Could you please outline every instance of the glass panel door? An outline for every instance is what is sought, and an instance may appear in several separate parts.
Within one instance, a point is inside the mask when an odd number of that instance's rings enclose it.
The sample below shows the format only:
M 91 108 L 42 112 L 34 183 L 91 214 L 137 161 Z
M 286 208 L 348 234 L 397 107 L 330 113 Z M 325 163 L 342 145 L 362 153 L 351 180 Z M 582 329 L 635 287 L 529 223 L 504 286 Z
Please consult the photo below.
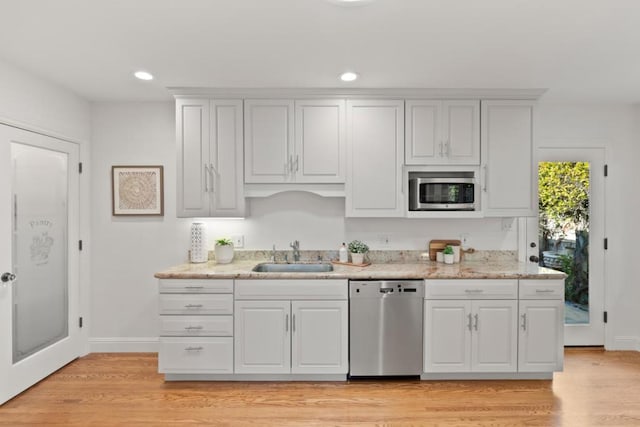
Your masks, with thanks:
M 79 182 L 77 168 L 79 150 L 76 144 L 6 126 L 0 124 L 0 201 L 0 232 L 0 404 L 34 384 L 80 355 L 79 302 L 79 259 L 77 246 L 70 242 L 77 242 L 79 233 Z
M 67 255 L 68 251 L 67 232 L 68 214 L 67 210 L 68 194 L 67 188 L 68 154 L 17 143 L 12 143 L 11 149 L 13 164 L 13 274 L 17 275 L 12 287 L 13 295 L 13 345 L 12 358 L 15 363 L 68 336 L 68 290 Z
M 538 241 L 531 243 L 538 248 L 539 265 L 565 272 L 567 276 L 565 283 L 565 345 L 604 345 L 604 248 L 602 243 L 604 239 L 604 148 L 541 148 L 538 152 Z

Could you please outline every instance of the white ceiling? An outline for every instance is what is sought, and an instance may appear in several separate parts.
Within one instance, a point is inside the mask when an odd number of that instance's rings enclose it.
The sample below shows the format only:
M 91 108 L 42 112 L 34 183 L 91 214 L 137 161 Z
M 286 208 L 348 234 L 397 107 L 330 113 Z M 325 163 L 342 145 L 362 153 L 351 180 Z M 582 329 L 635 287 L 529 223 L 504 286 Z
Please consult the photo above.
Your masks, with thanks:
M 172 99 L 165 87 L 186 86 L 225 88 L 234 87 L 478 88 L 549 88 L 544 98 L 553 100 L 640 103 L 640 0 L 373 0 L 362 6 L 345 7 L 328 0 L 0 0 L 0 59 L 55 82 L 92 101 L 113 100 L 157 100 Z M 362 77 L 354 83 L 340 83 L 337 75 L 346 70 L 356 70 Z M 145 68 L 157 77 L 151 82 L 136 81 L 131 72 Z

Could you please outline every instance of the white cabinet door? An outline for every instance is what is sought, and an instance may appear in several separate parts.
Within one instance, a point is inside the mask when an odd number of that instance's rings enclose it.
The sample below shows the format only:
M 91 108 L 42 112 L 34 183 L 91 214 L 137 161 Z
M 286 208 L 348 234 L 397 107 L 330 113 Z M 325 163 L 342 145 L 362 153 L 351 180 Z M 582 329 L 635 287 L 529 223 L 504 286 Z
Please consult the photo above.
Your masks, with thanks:
M 564 345 L 563 341 L 564 321 L 564 302 L 560 300 L 521 300 L 519 304 L 519 328 L 518 371 L 523 372 L 543 372 L 562 371 L 563 365 Z
M 402 173 L 402 167 L 404 160 L 404 102 L 400 100 L 349 100 L 347 104 L 347 160 L 348 168 L 345 188 L 346 196 L 346 217 L 400 217 L 405 215 Z
M 306 183 L 343 183 L 345 179 L 346 147 L 345 100 L 295 100 L 295 157 L 293 161 L 295 178 L 295 182 Z
M 290 373 L 290 301 L 236 301 L 235 306 L 235 323 L 234 334 L 235 342 L 234 349 L 235 373 L 264 373 L 275 374 Z
M 442 105 L 440 100 L 407 100 L 406 105 L 405 130 L 406 134 L 405 161 L 406 165 L 417 165 L 440 164 L 443 159 L 444 150 L 442 132 Z
M 177 99 L 176 104 L 176 138 L 178 159 L 177 166 L 177 217 L 208 217 L 210 212 L 208 185 L 210 185 L 210 178 L 208 174 L 210 140 L 209 135 L 209 115 L 210 107 L 208 99 Z
M 297 374 L 346 374 L 348 370 L 348 301 L 292 301 L 292 365 L 291 372 Z
M 205 217 L 214 216 L 237 217 L 244 216 L 243 171 L 243 155 L 242 100 L 177 99 L 176 104 L 176 133 L 178 160 L 177 169 L 177 217 Z
M 471 370 L 475 372 L 517 372 L 517 352 L 518 348 L 517 341 L 518 337 L 517 330 L 517 300 L 477 300 L 472 302 L 473 331 L 471 353 Z
M 424 372 L 468 372 L 471 368 L 470 356 L 471 352 L 471 302 L 460 300 L 425 300 L 424 319 Z
M 447 164 L 466 165 L 480 165 L 480 103 L 476 100 L 443 101 L 443 117 L 444 153 Z
M 405 164 L 410 165 L 478 165 L 480 161 L 480 115 L 479 100 L 460 100 L 450 101 L 428 100 L 412 100 L 406 102 L 406 131 Z
M 212 100 L 210 106 L 210 136 L 211 140 L 209 172 L 211 183 L 208 187 L 211 203 L 211 216 L 222 217 L 243 217 L 245 212 L 245 205 L 243 185 L 243 105 L 241 100 Z
M 481 170 L 482 184 L 482 210 L 485 216 L 535 216 L 536 208 L 536 173 L 532 157 L 535 116 L 535 101 L 501 101 L 482 101 L 482 166 Z
M 292 150 L 294 134 L 294 100 L 259 100 L 247 99 L 244 103 L 244 115 L 245 137 L 244 151 L 245 163 L 245 183 L 281 183 L 291 180 L 294 163 Z

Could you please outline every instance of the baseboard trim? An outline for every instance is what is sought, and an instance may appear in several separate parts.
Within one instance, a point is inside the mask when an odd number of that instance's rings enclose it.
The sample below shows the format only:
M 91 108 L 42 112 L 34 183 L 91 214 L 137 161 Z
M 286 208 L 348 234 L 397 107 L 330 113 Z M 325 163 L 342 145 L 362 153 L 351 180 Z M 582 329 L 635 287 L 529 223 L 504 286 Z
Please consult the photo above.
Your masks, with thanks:
M 89 341 L 90 352 L 94 353 L 137 352 L 158 352 L 159 346 L 159 341 L 158 337 L 102 337 L 98 338 L 90 338 Z
M 619 336 L 614 338 L 613 348 L 607 350 L 632 351 L 640 351 L 640 337 L 626 336 Z

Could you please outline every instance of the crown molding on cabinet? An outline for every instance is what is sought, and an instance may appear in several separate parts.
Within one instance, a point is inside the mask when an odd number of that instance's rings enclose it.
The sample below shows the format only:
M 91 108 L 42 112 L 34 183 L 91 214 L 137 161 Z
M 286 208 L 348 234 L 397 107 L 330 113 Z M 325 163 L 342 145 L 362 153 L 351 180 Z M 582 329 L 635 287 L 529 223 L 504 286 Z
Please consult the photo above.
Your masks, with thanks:
M 168 91 L 177 99 L 184 98 L 267 98 L 271 99 L 278 98 L 350 98 L 355 99 L 359 98 L 394 99 L 473 99 L 505 99 L 514 100 L 525 99 L 530 100 L 539 98 L 548 90 L 544 88 L 522 89 L 481 89 L 477 88 L 465 89 L 435 88 L 217 88 L 195 87 L 167 87 Z

